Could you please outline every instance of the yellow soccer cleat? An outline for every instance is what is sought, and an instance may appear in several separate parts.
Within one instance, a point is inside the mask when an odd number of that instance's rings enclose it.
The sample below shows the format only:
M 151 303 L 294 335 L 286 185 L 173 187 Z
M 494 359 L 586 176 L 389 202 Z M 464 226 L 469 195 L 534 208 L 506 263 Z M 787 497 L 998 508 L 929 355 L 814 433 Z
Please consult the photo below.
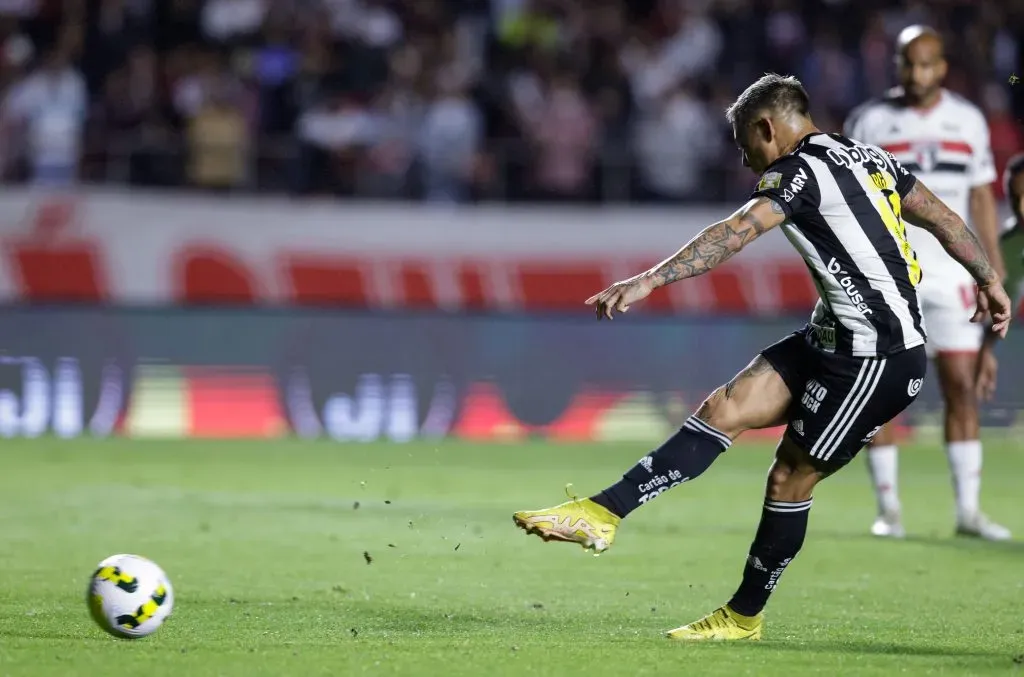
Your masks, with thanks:
M 586 550 L 592 550 L 596 556 L 611 546 L 621 519 L 605 508 L 589 499 L 575 499 L 551 508 L 534 511 L 520 511 L 513 514 L 514 523 L 529 534 L 536 534 L 546 541 L 561 541 L 578 543 Z
M 671 639 L 683 641 L 708 641 L 761 640 L 763 620 L 763 613 L 750 617 L 740 615 L 726 605 L 699 620 L 668 632 L 667 636 Z

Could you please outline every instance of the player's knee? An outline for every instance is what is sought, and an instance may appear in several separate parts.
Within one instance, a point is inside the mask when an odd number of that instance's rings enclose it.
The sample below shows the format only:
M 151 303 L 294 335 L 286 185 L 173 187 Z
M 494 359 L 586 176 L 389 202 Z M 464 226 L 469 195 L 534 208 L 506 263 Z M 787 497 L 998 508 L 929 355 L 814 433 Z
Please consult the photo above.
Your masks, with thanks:
M 788 487 L 793 475 L 793 469 L 787 464 L 777 462 L 772 467 L 769 473 L 767 481 L 767 489 L 766 494 L 769 499 L 776 500 L 785 500 L 788 493 Z
M 725 385 L 717 389 L 708 396 L 696 412 L 696 417 L 725 434 L 733 437 L 740 432 L 741 417 L 738 405 L 727 397 L 725 391 Z
M 809 466 L 795 465 L 782 461 L 776 460 L 768 474 L 766 490 L 766 496 L 769 500 L 791 502 L 807 500 L 811 497 L 819 475 Z
M 947 379 L 943 386 L 943 395 L 948 409 L 954 414 L 971 414 L 976 411 L 978 406 L 973 376 L 965 373 L 959 373 Z

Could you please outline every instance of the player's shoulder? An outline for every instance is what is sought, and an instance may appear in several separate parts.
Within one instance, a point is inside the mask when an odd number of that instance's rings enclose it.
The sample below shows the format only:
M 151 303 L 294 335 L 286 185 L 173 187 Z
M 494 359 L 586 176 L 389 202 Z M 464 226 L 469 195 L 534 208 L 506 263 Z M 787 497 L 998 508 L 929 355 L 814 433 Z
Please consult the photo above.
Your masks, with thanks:
M 952 110 L 963 113 L 968 113 L 972 115 L 983 116 L 981 108 L 964 96 L 956 92 L 946 89 L 942 89 L 942 101 L 944 106 Z
M 948 116 L 964 122 L 987 126 L 987 121 L 985 115 L 980 107 L 965 97 L 955 92 L 949 90 L 943 89 L 942 108 L 942 112 Z

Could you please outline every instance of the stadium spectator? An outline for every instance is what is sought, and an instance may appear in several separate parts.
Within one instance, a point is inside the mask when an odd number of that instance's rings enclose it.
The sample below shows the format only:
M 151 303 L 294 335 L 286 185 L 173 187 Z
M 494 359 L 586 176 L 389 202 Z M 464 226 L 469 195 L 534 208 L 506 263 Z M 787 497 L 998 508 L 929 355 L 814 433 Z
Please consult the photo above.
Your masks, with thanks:
M 689 199 L 699 199 L 702 186 L 703 168 L 720 155 L 722 145 L 719 130 L 718 111 L 714 111 L 689 88 L 679 87 L 665 95 L 664 100 L 655 108 L 648 107 L 636 125 L 636 150 L 639 176 L 638 197 L 643 201 L 674 202 Z
M 23 135 L 25 142 L 23 149 L 33 183 L 49 186 L 64 186 L 72 184 L 77 179 L 84 128 L 89 102 L 84 77 L 71 63 L 70 44 L 64 43 L 50 51 L 37 69 L 11 87 L 4 106 L 6 123 L 15 135 Z
M 234 155 L 246 160 L 244 185 L 255 189 L 425 199 L 691 200 L 735 197 L 750 188 L 733 169 L 731 143 L 719 109 L 746 83 L 767 69 L 797 73 L 816 94 L 818 124 L 834 128 L 855 102 L 881 94 L 891 85 L 891 40 L 901 28 L 914 21 L 931 22 L 947 32 L 952 60 L 948 86 L 985 106 L 1007 155 L 1022 143 L 1011 121 L 1024 118 L 1024 87 L 1008 84 L 1022 73 L 1020 41 L 1024 31 L 1024 10 L 1001 0 L 863 0 L 859 2 L 804 0 L 349 0 L 108 0 L 56 2 L 0 0 L 0 100 L 5 101 L 4 174 L 7 180 L 83 175 L 90 180 L 169 185 L 188 184 L 198 112 L 230 100 L 233 130 L 240 132 L 247 150 Z M 64 82 L 84 81 L 80 105 L 47 106 L 48 115 L 27 115 L 24 93 L 60 46 Z M 64 133 L 17 135 L 32 119 L 38 130 L 63 123 Z M 62 102 L 70 103 L 77 85 L 64 84 Z M 62 144 L 64 159 L 52 169 L 55 146 Z

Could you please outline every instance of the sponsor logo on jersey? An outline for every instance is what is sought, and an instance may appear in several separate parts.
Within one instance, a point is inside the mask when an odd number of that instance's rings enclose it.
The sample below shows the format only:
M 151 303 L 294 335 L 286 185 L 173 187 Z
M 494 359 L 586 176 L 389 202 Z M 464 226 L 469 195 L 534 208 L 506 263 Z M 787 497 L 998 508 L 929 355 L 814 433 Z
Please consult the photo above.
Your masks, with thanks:
M 833 352 L 836 348 L 836 332 L 834 326 L 828 326 L 812 323 L 810 325 L 811 333 L 810 337 L 812 344 L 828 352 Z
M 866 303 L 863 296 L 856 286 L 851 274 L 842 268 L 841 264 L 837 261 L 835 257 L 832 257 L 827 265 L 828 272 L 834 275 L 838 283 L 844 290 L 858 311 L 864 315 L 872 315 L 873 313 Z
M 830 148 L 827 152 L 827 157 L 835 164 L 849 168 L 856 166 L 870 164 L 874 164 L 884 170 L 888 168 L 884 157 L 881 152 L 870 146 L 856 145 L 851 148 Z
M 796 195 L 805 187 L 808 176 L 805 170 L 802 167 L 797 174 L 793 178 L 789 185 L 784 191 L 783 198 L 787 203 L 793 200 Z

